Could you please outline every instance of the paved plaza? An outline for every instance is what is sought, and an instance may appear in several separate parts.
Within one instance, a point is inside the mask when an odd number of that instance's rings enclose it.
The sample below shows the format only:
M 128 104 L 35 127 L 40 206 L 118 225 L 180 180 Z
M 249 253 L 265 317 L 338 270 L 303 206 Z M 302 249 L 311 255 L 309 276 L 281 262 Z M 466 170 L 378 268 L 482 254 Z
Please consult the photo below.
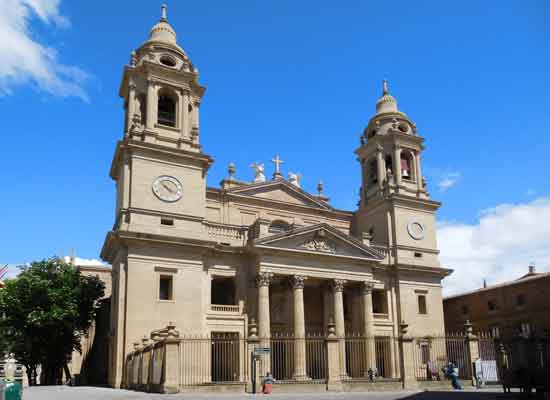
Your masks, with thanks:
M 453 392 L 373 392 L 351 393 L 308 393 L 260 395 L 236 394 L 190 393 L 184 393 L 172 395 L 155 394 L 105 388 L 87 387 L 75 387 L 56 386 L 52 387 L 33 387 L 25 390 L 24 396 L 26 400 L 97 400 L 154 400 L 205 399 L 236 400 L 252 399 L 256 397 L 283 400 L 299 399 L 308 400 L 320 399 L 325 400 L 353 400 L 357 399 L 380 400 L 395 400 L 399 399 L 414 400 L 481 400 L 504 399 L 517 399 L 520 393 L 504 394 L 499 390 L 488 390 Z

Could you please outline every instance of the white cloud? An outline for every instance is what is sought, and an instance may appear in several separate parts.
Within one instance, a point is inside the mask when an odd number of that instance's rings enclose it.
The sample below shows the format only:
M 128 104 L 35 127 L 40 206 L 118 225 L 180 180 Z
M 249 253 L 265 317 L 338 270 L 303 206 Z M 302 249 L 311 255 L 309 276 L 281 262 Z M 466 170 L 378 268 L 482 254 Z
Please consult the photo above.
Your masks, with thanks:
M 30 84 L 41 90 L 56 96 L 66 97 L 75 95 L 87 102 L 88 98 L 83 86 L 90 76 L 78 67 L 59 63 L 56 50 L 37 40 L 31 29 L 31 20 L 37 19 L 44 24 L 54 28 L 68 28 L 70 24 L 68 19 L 60 14 L 59 8 L 61 0 L 0 0 L 0 65 L 0 96 L 13 94 L 14 87 L 25 84 Z
M 107 266 L 100 261 L 101 260 L 95 259 L 87 259 L 78 257 L 74 257 L 74 265 L 79 266 Z M 68 263 L 69 262 L 71 261 L 71 257 L 69 256 L 64 256 L 64 261 Z
M 443 283 L 445 296 L 482 287 L 483 279 L 487 279 L 488 285 L 518 278 L 528 272 L 528 263 L 536 260 L 538 272 L 548 271 L 550 264 L 550 223 L 550 198 L 540 198 L 531 202 L 522 204 L 503 204 L 491 209 L 485 210 L 481 213 L 477 224 L 472 225 L 455 223 L 443 223 L 438 226 L 438 242 L 441 253 L 441 260 L 444 266 L 454 269 L 453 274 L 445 279 Z
M 437 184 L 439 190 L 443 192 L 446 191 L 457 184 L 461 176 L 462 175 L 458 172 L 450 172 L 446 173 L 443 173 L 440 178 Z

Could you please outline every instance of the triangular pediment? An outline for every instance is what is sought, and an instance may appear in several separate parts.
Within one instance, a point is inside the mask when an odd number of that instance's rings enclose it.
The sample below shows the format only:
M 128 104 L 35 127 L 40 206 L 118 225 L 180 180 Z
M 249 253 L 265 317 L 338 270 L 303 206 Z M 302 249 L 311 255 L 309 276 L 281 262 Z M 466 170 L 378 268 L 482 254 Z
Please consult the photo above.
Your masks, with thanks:
M 327 224 L 319 224 L 296 229 L 283 233 L 265 237 L 254 240 L 253 246 L 260 249 L 265 248 L 286 250 L 296 252 L 313 253 L 323 255 L 341 256 L 346 257 L 360 258 L 379 261 L 385 257 L 378 251 L 364 244 L 358 240 L 342 232 Z
M 295 186 L 283 179 L 273 181 L 257 183 L 241 186 L 228 190 L 229 193 L 241 196 L 259 198 L 273 201 L 283 203 L 312 207 L 326 209 L 332 209 L 332 207 L 327 203 L 306 192 L 302 189 Z

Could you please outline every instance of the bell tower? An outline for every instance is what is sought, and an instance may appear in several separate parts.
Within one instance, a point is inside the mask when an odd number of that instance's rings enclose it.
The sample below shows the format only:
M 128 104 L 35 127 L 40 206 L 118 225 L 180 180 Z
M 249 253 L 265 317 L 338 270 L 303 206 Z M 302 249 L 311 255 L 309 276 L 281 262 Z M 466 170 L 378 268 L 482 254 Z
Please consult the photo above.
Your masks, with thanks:
M 206 174 L 213 160 L 203 152 L 199 140 L 199 108 L 205 88 L 200 85 L 198 71 L 185 51 L 176 41 L 176 32 L 168 21 L 166 5 L 162 5 L 161 19 L 152 27 L 148 39 L 131 54 L 130 63 L 125 66 L 119 92 L 124 101 L 125 119 L 123 138 L 118 142 L 111 168 L 110 175 L 117 185 L 116 220 L 113 232 L 124 231 L 176 236 L 187 234 L 201 239 L 202 225 L 206 208 Z
M 125 68 L 119 94 L 125 101 L 125 136 L 130 138 L 196 152 L 200 152 L 199 137 L 199 107 L 205 88 L 198 83 L 198 71 L 186 53 L 177 43 L 175 31 L 168 22 L 166 5 L 163 5 L 160 21 L 150 30 L 149 39 L 131 54 L 130 64 Z
M 435 212 L 441 204 L 430 199 L 421 170 L 421 156 L 424 140 L 417 132 L 416 126 L 409 117 L 398 109 L 397 101 L 389 92 L 388 83 L 384 80 L 382 96 L 376 102 L 376 113 L 370 120 L 360 139 L 360 146 L 356 151 L 361 168 L 362 178 L 359 207 L 356 213 L 355 232 L 359 237 L 368 237 L 373 243 L 389 246 L 392 263 L 402 262 L 414 265 L 439 266 L 435 232 Z

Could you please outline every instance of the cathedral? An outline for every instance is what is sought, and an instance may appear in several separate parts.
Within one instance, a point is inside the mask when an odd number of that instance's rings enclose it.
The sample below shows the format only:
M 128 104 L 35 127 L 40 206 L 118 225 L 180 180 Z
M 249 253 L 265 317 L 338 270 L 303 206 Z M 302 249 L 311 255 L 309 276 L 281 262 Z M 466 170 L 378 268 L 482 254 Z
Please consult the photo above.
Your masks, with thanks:
M 319 182 L 317 193 L 309 193 L 300 187 L 300 178 L 297 174 L 282 175 L 280 156 L 273 157 L 275 174 L 266 176 L 263 164 L 252 164 L 256 175 L 252 182 L 235 178 L 235 165 L 229 165 L 227 176 L 218 187 L 207 186 L 207 173 L 215 161 L 201 145 L 200 109 L 206 89 L 199 81 L 198 70 L 178 42 L 163 5 L 161 20 L 150 30 L 149 38 L 131 54 L 130 61 L 124 68 L 119 93 L 124 103 L 124 133 L 116 145 L 109 174 L 116 184 L 115 222 L 104 240 L 101 257 L 112 266 L 112 289 L 109 338 L 109 386 L 123 387 L 126 357 L 134 348 L 134 343 L 169 325 L 183 335 L 210 337 L 221 334 L 246 340 L 252 330 L 269 347 L 269 339 L 284 334 L 298 339 L 324 333 L 332 325 L 336 336 L 397 337 L 404 322 L 413 336 L 444 334 L 441 280 L 451 272 L 440 265 L 437 246 L 435 213 L 441 203 L 431 200 L 421 171 L 423 142 L 413 121 L 399 108 L 386 83 L 355 149 L 350 149 L 349 157 L 357 157 L 362 183 L 357 210 L 343 210 L 332 207 Z M 309 371 L 306 345 L 296 342 L 290 379 L 308 379 Z M 399 350 L 389 341 L 386 376 L 398 375 Z M 341 359 L 352 356 L 347 347 L 341 346 Z

